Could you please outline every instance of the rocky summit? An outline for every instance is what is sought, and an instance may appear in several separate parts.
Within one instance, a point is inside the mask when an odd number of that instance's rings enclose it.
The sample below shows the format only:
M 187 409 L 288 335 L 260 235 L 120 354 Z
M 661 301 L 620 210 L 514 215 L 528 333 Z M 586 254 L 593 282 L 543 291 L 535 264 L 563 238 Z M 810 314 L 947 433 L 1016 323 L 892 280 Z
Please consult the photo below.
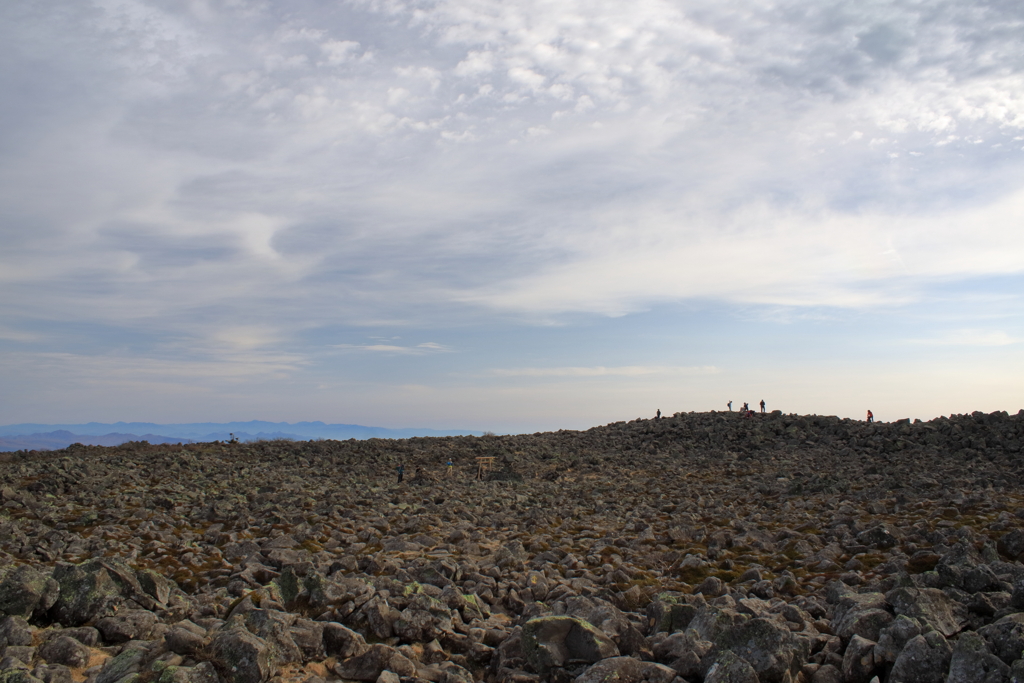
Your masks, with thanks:
M 832 417 L 773 414 L 692 413 L 535 435 L 171 445 L 71 446 L 65 450 L 0 454 L 0 683 L 322 683 L 326 681 L 487 683 L 997 683 L 1024 680 L 1024 417 L 1024 411 L 871 424 Z

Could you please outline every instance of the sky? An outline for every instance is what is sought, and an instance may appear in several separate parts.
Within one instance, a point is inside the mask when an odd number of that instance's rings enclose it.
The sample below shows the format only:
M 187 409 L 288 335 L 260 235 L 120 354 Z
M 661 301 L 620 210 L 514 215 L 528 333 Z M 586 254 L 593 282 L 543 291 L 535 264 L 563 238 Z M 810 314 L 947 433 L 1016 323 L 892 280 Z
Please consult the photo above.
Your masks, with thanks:
M 675 0 L 40 0 L 0 5 L 0 423 L 273 420 L 522 432 L 591 426 L 663 412 L 720 410 L 765 399 L 769 410 L 892 419 L 1024 409 L 1024 4 L 1016 0 Z

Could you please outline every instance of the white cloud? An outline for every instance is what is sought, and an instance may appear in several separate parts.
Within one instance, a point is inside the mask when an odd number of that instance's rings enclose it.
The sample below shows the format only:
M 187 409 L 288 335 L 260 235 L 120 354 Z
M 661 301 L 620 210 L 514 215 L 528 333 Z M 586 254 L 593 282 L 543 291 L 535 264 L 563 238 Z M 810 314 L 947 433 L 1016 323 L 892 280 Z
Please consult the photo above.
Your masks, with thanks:
M 598 366 L 594 367 L 555 367 L 495 369 L 490 372 L 495 376 L 504 377 L 603 377 L 611 376 L 636 377 L 651 375 L 702 375 L 717 374 L 720 370 L 714 366 L 700 367 L 654 366 L 630 366 L 608 367 Z
M 911 343 L 924 345 L 947 346 L 992 347 L 1008 346 L 1023 343 L 1024 339 L 1016 338 L 1002 331 L 990 331 L 974 329 L 952 330 L 939 337 L 911 340 Z
M 448 352 L 453 350 L 451 347 L 431 342 L 427 342 L 412 346 L 405 346 L 390 344 L 343 344 L 333 345 L 332 348 L 348 350 L 366 351 L 376 353 L 408 355 L 423 355 L 428 353 L 443 352 Z

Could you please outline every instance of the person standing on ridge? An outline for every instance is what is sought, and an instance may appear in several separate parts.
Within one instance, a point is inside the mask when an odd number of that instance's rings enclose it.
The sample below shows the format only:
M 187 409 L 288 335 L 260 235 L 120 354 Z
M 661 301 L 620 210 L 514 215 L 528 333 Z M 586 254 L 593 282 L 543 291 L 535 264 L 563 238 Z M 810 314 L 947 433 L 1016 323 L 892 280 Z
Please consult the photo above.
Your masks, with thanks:
M 727 406 L 730 412 L 732 412 L 732 400 L 730 400 L 729 402 L 728 400 Z
M 657 409 L 656 416 L 655 420 L 656 419 L 660 419 L 661 417 L 661 413 L 660 409 Z
M 766 405 L 765 401 L 762 399 L 760 402 L 760 411 L 761 413 L 765 413 Z
M 869 408 L 869 410 L 867 410 L 867 418 L 866 418 L 868 423 L 873 423 L 874 419 L 874 417 L 872 412 Z

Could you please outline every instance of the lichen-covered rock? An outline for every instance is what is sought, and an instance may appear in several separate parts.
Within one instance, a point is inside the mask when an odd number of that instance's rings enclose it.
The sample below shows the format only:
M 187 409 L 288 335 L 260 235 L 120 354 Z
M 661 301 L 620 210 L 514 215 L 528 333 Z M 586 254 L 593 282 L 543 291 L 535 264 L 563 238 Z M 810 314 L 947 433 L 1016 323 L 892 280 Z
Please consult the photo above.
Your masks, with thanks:
M 52 576 L 59 586 L 59 596 L 50 611 L 54 620 L 66 626 L 79 626 L 113 612 L 112 607 L 120 602 L 120 588 L 100 561 L 95 560 L 77 565 L 56 565 Z
M 730 651 L 723 651 L 710 666 L 704 679 L 704 683 L 760 683 L 760 679 L 752 666 L 742 658 Z
M 916 636 L 909 641 L 898 657 L 890 673 L 887 683 L 942 683 L 946 676 L 952 652 L 946 640 L 936 630 L 923 635 Z
M 880 663 L 893 664 L 908 642 L 915 637 L 921 634 L 920 624 L 915 619 L 900 615 L 888 626 L 881 630 L 874 652 L 875 660 Z
M 974 632 L 965 632 L 959 636 L 953 648 L 949 669 L 949 673 L 945 683 L 1003 683 L 1009 678 L 1009 666 L 989 652 L 984 638 Z
M 166 605 L 169 601 L 173 584 L 171 580 L 152 570 L 144 569 L 136 573 L 137 579 L 141 588 L 145 593 L 153 598 L 161 606 Z
M 886 594 L 886 598 L 898 615 L 904 615 L 926 623 L 947 638 L 959 632 L 967 622 L 967 611 L 964 605 L 951 599 L 940 590 L 933 588 L 916 589 L 912 588 L 897 588 Z
M 141 669 L 147 653 L 144 647 L 132 647 L 124 650 L 116 656 L 106 661 L 96 679 L 95 683 L 115 683 L 128 675 L 138 673 Z
M 102 618 L 96 621 L 96 627 L 101 633 L 105 641 L 109 643 L 122 643 L 132 640 L 144 640 L 149 638 L 157 621 L 156 615 L 146 610 L 129 610 L 119 610 L 115 615 Z
M 167 647 L 170 651 L 183 656 L 193 656 L 202 650 L 207 645 L 207 639 L 202 635 L 194 630 L 182 626 L 176 625 L 169 630 L 164 636 L 164 641 Z
M 522 647 L 526 661 L 535 672 L 546 672 L 552 668 L 574 663 L 592 663 L 620 654 L 614 642 L 594 626 L 581 619 L 563 616 L 553 616 L 531 619 L 522 628 Z
M 369 649 L 362 635 L 336 622 L 329 622 L 324 625 L 322 637 L 326 656 L 333 656 L 339 659 L 345 659 L 363 654 Z
M 23 617 L 17 616 L 8 616 L 0 620 L 0 649 L 9 646 L 18 646 L 31 645 L 33 640 L 32 629 L 28 623 Z
M 1008 665 L 1021 658 L 1024 647 L 1024 613 L 1014 613 L 1005 616 L 993 623 L 981 628 L 978 632 L 986 641 L 988 650 Z
M 388 670 L 401 676 L 413 676 L 416 672 L 416 666 L 411 661 L 395 649 L 382 644 L 374 644 L 364 653 L 338 662 L 334 668 L 334 672 L 343 679 L 361 681 L 376 681 L 382 671 Z
M 84 667 L 89 660 L 91 654 L 89 648 L 73 638 L 66 636 L 60 635 L 50 639 L 41 645 L 38 650 L 39 656 L 50 664 L 58 664 L 73 668 Z
M 843 658 L 842 669 L 844 683 L 868 683 L 876 670 L 876 661 L 873 653 L 876 643 L 854 634 L 850 640 Z
M 43 573 L 30 565 L 21 565 L 6 575 L 0 585 L 0 614 L 29 618 L 36 610 L 47 611 L 58 598 L 59 586 L 49 575 Z
M 291 628 L 297 619 L 296 615 L 278 610 L 270 609 L 255 609 L 245 614 L 244 623 L 246 628 L 272 648 L 274 662 L 278 664 L 302 661 L 302 652 L 292 637 Z
M 575 679 L 575 683 L 641 683 L 645 681 L 652 683 L 670 683 L 677 676 L 676 671 L 669 667 L 651 662 L 645 662 L 632 657 L 621 656 L 604 659 L 592 665 Z
M 169 666 L 164 669 L 157 680 L 157 683 L 219 683 L 219 679 L 213 665 L 208 662 L 201 662 L 193 666 L 189 667 L 183 666 Z
M 273 650 L 267 642 L 242 628 L 233 628 L 216 635 L 210 646 L 210 660 L 225 683 L 263 683 L 270 678 L 274 670 Z
M 770 619 L 764 618 L 755 618 L 725 630 L 713 641 L 714 645 L 705 657 L 709 670 L 712 663 L 720 660 L 723 653 L 728 650 L 745 661 L 756 671 L 760 683 L 782 683 L 788 678 L 795 677 L 801 666 L 810 654 L 807 642 L 796 638 L 789 629 Z

